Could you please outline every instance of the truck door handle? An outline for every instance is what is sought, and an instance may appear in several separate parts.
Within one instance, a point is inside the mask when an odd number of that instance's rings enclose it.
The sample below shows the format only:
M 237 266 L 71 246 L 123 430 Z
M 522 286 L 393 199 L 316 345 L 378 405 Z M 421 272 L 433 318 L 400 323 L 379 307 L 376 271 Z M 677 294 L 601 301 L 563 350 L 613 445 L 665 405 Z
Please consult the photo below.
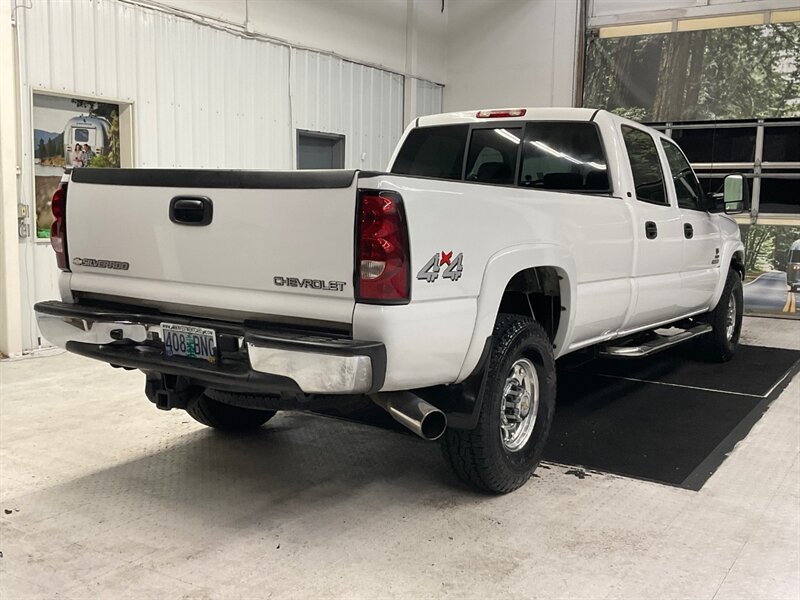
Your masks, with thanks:
M 654 239 L 658 236 L 658 231 L 656 223 L 648 220 L 645 224 L 645 232 L 647 239 Z
M 684 235 L 686 239 L 690 239 L 693 238 L 693 226 L 689 223 L 685 223 L 684 226 Z
M 172 222 L 177 224 L 195 226 L 203 226 L 211 223 L 213 216 L 213 203 L 209 198 L 198 196 L 177 196 L 171 199 L 169 207 L 169 217 Z

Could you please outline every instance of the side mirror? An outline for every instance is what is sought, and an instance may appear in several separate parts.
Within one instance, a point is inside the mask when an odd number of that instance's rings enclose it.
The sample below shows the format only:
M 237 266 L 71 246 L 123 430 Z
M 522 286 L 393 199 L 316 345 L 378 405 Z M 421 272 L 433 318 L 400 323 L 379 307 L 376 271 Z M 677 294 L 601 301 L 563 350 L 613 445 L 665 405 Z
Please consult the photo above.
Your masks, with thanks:
M 743 174 L 732 174 L 725 177 L 724 182 L 723 200 L 725 213 L 731 215 L 745 212 L 749 194 L 748 193 L 747 181 Z

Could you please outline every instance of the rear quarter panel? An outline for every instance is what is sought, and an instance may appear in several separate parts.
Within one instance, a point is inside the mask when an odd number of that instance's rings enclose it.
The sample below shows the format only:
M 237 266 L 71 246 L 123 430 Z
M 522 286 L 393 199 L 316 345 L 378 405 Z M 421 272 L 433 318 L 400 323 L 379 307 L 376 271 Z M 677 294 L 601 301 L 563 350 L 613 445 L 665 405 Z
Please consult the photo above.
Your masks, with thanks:
M 574 299 L 582 287 L 605 280 L 622 289 L 614 309 L 621 319 L 626 309 L 631 261 L 630 218 L 624 201 L 610 196 L 594 196 L 392 175 L 383 175 L 359 179 L 360 188 L 396 191 L 403 197 L 409 228 L 412 271 L 411 302 L 408 306 L 380 307 L 356 304 L 353 323 L 355 337 L 366 339 L 387 335 L 388 366 L 385 390 L 457 382 L 467 377 L 477 363 L 487 337 L 491 334 L 500 298 L 509 278 L 521 269 L 533 266 L 556 266 L 566 275 L 562 299 L 571 317 L 556 342 L 564 345 L 580 326 L 612 327 L 612 323 L 597 324 L 597 307 L 588 301 L 583 312 L 577 311 Z M 416 277 L 436 254 L 454 259 L 462 253 L 463 272 L 457 282 L 443 277 L 444 264 L 433 283 Z

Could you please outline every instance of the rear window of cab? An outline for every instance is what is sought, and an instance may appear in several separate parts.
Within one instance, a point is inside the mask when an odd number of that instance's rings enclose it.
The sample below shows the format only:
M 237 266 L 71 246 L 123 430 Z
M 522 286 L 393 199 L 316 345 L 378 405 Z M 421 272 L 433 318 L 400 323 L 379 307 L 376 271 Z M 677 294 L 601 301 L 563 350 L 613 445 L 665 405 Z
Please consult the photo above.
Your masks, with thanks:
M 404 142 L 392 167 L 391 173 L 450 180 L 461 180 L 500 185 L 513 185 L 538 189 L 592 193 L 610 193 L 610 185 L 607 173 L 607 164 L 597 126 L 589 122 L 563 122 L 536 121 L 526 123 L 498 124 L 475 126 L 464 124 L 418 128 L 411 131 Z

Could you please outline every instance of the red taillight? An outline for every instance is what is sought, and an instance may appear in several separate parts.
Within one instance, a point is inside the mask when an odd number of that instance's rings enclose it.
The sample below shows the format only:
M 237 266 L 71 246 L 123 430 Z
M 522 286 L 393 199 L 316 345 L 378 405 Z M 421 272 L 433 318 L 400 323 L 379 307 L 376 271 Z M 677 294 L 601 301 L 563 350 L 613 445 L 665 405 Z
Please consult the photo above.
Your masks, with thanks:
M 399 194 L 393 192 L 361 190 L 359 194 L 358 224 L 356 242 L 356 299 L 360 302 L 384 304 L 394 304 L 407 303 L 410 298 L 410 281 L 408 236 L 402 200 Z
M 60 269 L 64 271 L 70 271 L 69 267 L 66 244 L 66 215 L 67 183 L 61 183 L 52 196 L 51 208 L 54 220 L 51 226 L 51 233 L 50 238 L 51 244 L 56 254 L 57 264 Z
M 485 110 L 479 111 L 476 115 L 477 118 L 502 118 L 521 117 L 526 114 L 526 109 L 501 109 L 499 110 Z

